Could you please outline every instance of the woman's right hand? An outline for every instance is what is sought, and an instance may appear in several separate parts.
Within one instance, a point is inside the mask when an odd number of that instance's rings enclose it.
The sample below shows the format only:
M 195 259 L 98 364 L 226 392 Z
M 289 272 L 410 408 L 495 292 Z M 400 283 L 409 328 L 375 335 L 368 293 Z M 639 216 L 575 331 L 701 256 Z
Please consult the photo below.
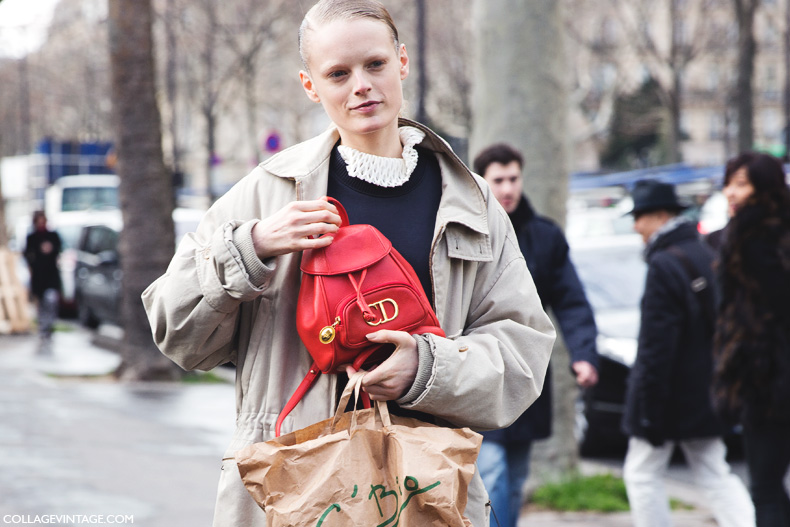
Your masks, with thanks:
M 336 232 L 341 224 L 341 218 L 335 206 L 322 199 L 311 201 L 293 201 L 274 214 L 259 221 L 252 230 L 252 239 L 257 256 L 262 260 L 289 253 L 328 246 L 333 240 L 331 236 L 319 236 Z

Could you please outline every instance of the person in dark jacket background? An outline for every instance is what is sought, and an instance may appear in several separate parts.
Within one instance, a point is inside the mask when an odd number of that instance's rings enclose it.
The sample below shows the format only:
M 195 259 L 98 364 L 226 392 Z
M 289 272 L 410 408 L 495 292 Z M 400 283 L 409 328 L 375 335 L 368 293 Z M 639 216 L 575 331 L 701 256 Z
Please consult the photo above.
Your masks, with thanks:
M 44 211 L 36 211 L 33 216 L 33 232 L 27 236 L 24 256 L 30 270 L 31 284 L 31 291 L 37 303 L 38 308 L 39 352 L 45 354 L 51 352 L 51 339 L 52 329 L 57 316 L 61 289 L 62 285 L 58 268 L 58 258 L 61 252 L 61 240 L 57 232 L 51 231 L 47 228 L 47 219 Z
M 536 214 L 523 192 L 522 176 L 523 156 L 511 146 L 502 143 L 489 146 L 478 154 L 474 162 L 474 171 L 486 179 L 498 201 L 509 215 L 544 309 L 552 308 L 572 358 L 572 368 L 578 384 L 587 388 L 597 383 L 598 356 L 595 343 L 597 332 L 592 311 L 569 255 L 569 248 L 561 228 L 550 220 Z M 522 487 L 528 475 L 531 444 L 534 440 L 547 438 L 551 433 L 551 375 L 547 374 L 542 396 L 509 428 L 483 433 L 484 439 L 478 459 L 478 466 L 491 500 L 494 513 L 502 527 L 515 527 L 522 500 Z
M 781 161 L 767 154 L 746 152 L 729 161 L 726 168 L 723 192 L 728 201 L 730 217 L 718 267 L 722 295 L 713 353 L 717 361 L 713 382 L 716 406 L 723 416 L 742 423 L 751 494 L 755 507 L 758 527 L 790 527 L 790 498 L 782 482 L 790 466 L 790 195 Z
M 648 269 L 642 302 L 637 357 L 629 375 L 623 429 L 629 439 L 624 469 L 624 478 L 635 527 L 671 525 L 669 502 L 662 482 L 676 443 L 680 446 L 691 469 L 696 483 L 706 494 L 718 524 L 722 526 L 754 526 L 754 509 L 745 486 L 731 471 L 726 459 L 726 447 L 721 437 L 724 429 L 713 409 L 710 393 L 713 368 L 712 347 L 715 305 L 713 263 L 714 253 L 701 240 L 694 224 L 678 214 L 683 208 L 672 185 L 650 180 L 637 182 L 633 191 L 634 228 L 644 239 Z

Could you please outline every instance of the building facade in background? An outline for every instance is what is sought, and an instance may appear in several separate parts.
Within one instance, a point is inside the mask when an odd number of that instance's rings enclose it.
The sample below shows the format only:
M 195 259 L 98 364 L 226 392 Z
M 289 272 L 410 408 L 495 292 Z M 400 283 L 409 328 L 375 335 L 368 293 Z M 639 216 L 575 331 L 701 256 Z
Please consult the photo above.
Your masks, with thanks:
M 646 136 L 653 115 L 659 135 L 666 136 L 673 104 L 677 104 L 679 131 L 679 160 L 694 165 L 719 165 L 737 152 L 737 129 L 736 97 L 738 25 L 732 0 L 610 0 L 592 3 L 581 0 L 566 0 L 569 35 L 569 50 L 574 66 L 572 81 L 576 89 L 577 114 L 576 170 L 594 170 L 599 168 L 614 130 L 613 126 L 623 101 L 631 97 L 632 105 L 639 110 L 638 92 L 650 82 L 655 105 L 646 96 L 640 112 L 633 114 L 624 129 L 638 137 Z M 754 30 L 757 44 L 753 82 L 754 96 L 754 147 L 780 156 L 784 154 L 785 40 L 788 16 L 787 0 L 763 0 L 756 14 Z M 630 169 L 659 163 L 666 146 L 659 141 L 643 160 L 635 160 Z

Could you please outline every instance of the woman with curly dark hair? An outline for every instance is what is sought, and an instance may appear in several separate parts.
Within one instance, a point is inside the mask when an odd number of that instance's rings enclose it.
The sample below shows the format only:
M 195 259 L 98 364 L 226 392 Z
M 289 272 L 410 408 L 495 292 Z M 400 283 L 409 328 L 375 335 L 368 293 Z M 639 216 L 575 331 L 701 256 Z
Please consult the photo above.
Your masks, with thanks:
M 783 484 L 790 462 L 790 194 L 781 162 L 769 155 L 747 151 L 728 162 L 724 183 L 724 193 L 728 201 L 731 216 L 719 263 L 721 302 L 717 324 L 714 351 L 717 360 L 714 378 L 714 397 L 717 407 L 723 415 L 742 424 L 751 485 L 750 489 L 755 506 L 758 527 L 790 527 L 790 498 Z

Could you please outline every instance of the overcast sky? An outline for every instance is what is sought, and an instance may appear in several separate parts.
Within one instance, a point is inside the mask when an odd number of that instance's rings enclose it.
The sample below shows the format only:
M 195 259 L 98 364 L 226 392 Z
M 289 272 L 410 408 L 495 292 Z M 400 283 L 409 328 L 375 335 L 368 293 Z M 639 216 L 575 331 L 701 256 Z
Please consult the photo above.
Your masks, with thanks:
M 0 0 L 0 56 L 19 57 L 34 50 L 42 44 L 47 28 L 50 24 L 54 7 L 59 0 Z

